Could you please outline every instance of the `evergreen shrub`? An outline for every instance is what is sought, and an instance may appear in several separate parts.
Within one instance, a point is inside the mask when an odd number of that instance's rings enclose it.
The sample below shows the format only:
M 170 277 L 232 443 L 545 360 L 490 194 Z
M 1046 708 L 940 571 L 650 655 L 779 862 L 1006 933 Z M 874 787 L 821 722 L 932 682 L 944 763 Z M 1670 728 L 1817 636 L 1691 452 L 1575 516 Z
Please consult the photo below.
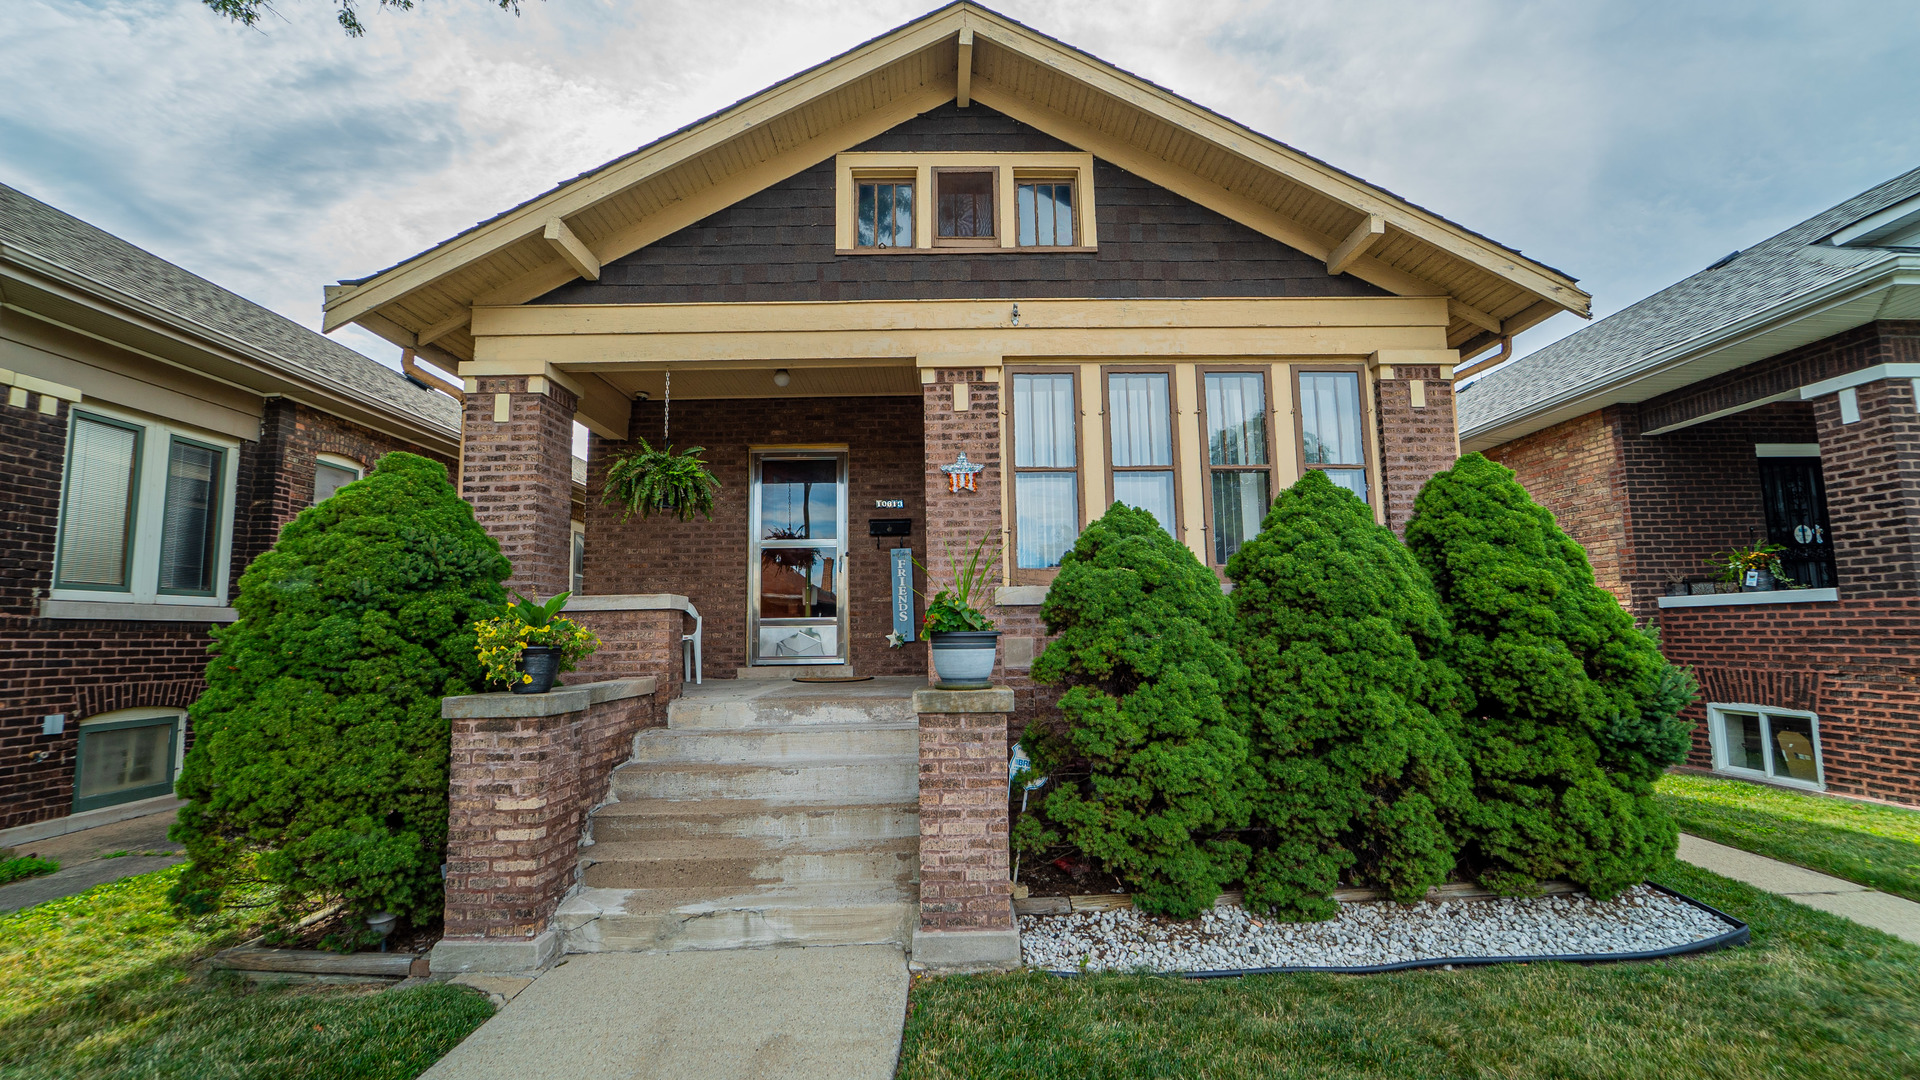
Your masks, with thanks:
M 196 737 L 176 789 L 188 801 L 170 835 L 185 846 L 191 862 L 172 896 L 190 912 L 211 910 L 250 874 L 279 885 L 290 906 L 340 900 L 352 915 L 386 909 L 417 923 L 434 917 L 443 905 L 440 871 L 448 824 L 449 723 L 441 718 L 441 697 L 479 692 L 484 678 L 476 653 L 474 624 L 503 611 L 509 563 L 450 483 L 443 465 L 412 454 L 390 453 L 367 476 L 299 514 L 239 579 L 236 623 L 214 630 L 205 692 L 190 709 Z
M 1236 619 L 1233 641 L 1247 666 L 1253 765 L 1259 781 L 1253 797 L 1253 861 L 1245 892 L 1248 905 L 1290 918 L 1329 918 L 1338 910 L 1332 895 L 1341 882 L 1383 888 L 1399 901 L 1412 902 L 1449 877 L 1457 848 L 1450 830 L 1468 800 L 1467 770 L 1455 742 L 1460 685 L 1439 656 L 1448 635 L 1446 622 L 1426 575 L 1391 531 L 1377 524 L 1365 503 L 1312 470 L 1274 501 L 1258 537 L 1245 544 L 1228 563 Z
M 1664 767 L 1685 757 L 1692 725 L 1677 718 L 1696 693 L 1690 674 L 1665 662 L 1653 634 L 1640 630 L 1612 594 L 1597 586 L 1584 550 L 1558 528 L 1550 512 L 1533 502 L 1512 472 L 1475 452 L 1431 479 L 1420 492 L 1406 533 L 1408 546 L 1429 573 L 1454 630 L 1447 658 L 1478 702 L 1464 717 L 1463 744 L 1474 773 L 1475 797 L 1463 830 L 1463 866 L 1486 886 L 1518 895 L 1533 891 L 1541 880 L 1564 876 L 1597 896 L 1609 896 L 1641 880 L 1671 857 L 1676 845 L 1676 827 L 1653 799 L 1652 784 Z
M 1222 835 L 1247 823 L 1245 722 L 1230 705 L 1240 695 L 1245 670 L 1225 641 L 1231 626 L 1231 609 L 1215 575 L 1145 511 L 1118 504 L 1083 531 L 1052 584 L 1042 614 L 1053 640 L 1033 664 L 1035 682 L 1066 687 L 1057 705 L 1064 724 L 1031 727 L 1026 739 L 1038 772 L 1051 777 L 1040 807 L 1058 833 L 1027 816 L 1015 828 L 1015 843 L 1026 851 L 1064 838 L 1128 882 L 1141 909 L 1188 918 L 1211 906 L 1223 886 L 1244 872 L 1246 847 Z

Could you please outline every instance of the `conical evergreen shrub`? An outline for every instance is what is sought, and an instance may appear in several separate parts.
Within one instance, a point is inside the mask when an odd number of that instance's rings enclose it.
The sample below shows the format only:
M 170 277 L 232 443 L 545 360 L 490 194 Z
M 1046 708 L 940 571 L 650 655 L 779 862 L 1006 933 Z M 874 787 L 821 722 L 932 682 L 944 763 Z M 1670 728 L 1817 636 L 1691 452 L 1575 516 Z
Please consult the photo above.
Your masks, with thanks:
M 1259 779 L 1250 836 L 1256 849 L 1245 895 L 1249 905 L 1292 918 L 1329 918 L 1338 910 L 1331 894 L 1342 881 L 1383 888 L 1403 903 L 1417 900 L 1452 872 L 1456 846 L 1449 829 L 1467 802 L 1467 771 L 1456 745 L 1458 681 L 1438 658 L 1448 629 L 1427 577 L 1390 530 L 1376 524 L 1367 505 L 1313 470 L 1274 500 L 1260 533 L 1231 559 L 1236 648 L 1248 666 L 1252 756 Z
M 170 835 L 185 844 L 191 863 L 174 896 L 188 911 L 215 908 L 239 874 L 255 874 L 281 886 L 291 904 L 337 899 L 358 915 L 382 908 L 424 922 L 442 908 L 440 872 L 448 824 L 449 724 L 441 718 L 441 697 L 481 691 L 484 678 L 475 653 L 475 621 L 501 613 L 509 564 L 449 481 L 444 466 L 410 453 L 382 457 L 370 475 L 299 514 L 240 578 L 235 624 L 214 630 L 205 694 L 190 709 L 196 738 L 176 788 L 185 805 Z
M 1609 896 L 1637 882 L 1672 856 L 1676 843 L 1676 827 L 1652 799 L 1651 785 L 1663 768 L 1685 756 L 1691 725 L 1675 718 L 1695 695 L 1691 675 L 1665 662 L 1652 635 L 1637 628 L 1612 594 L 1598 587 L 1583 549 L 1558 528 L 1550 512 L 1533 502 L 1512 472 L 1475 452 L 1431 479 L 1418 496 L 1406 541 L 1431 578 L 1455 630 L 1447 657 L 1478 701 L 1465 717 L 1462 742 L 1473 770 L 1476 798 L 1464 832 L 1463 865 L 1487 886 L 1511 893 L 1531 892 L 1544 879 L 1567 877 L 1597 896 Z
M 1129 883 L 1138 906 L 1151 912 L 1188 918 L 1211 906 L 1223 886 L 1244 871 L 1245 847 L 1219 834 L 1246 824 L 1244 721 L 1228 706 L 1240 694 L 1245 670 L 1225 641 L 1231 625 L 1230 607 L 1214 574 L 1145 511 L 1118 504 L 1083 531 L 1052 584 L 1042 614 L 1054 639 L 1033 664 L 1035 682 L 1067 687 L 1057 705 L 1063 724 L 1036 724 L 1027 737 L 1037 770 L 1052 778 L 1040 806 L 1065 839 Z M 1039 837 L 1044 831 L 1027 818 L 1020 826 L 1021 838 Z

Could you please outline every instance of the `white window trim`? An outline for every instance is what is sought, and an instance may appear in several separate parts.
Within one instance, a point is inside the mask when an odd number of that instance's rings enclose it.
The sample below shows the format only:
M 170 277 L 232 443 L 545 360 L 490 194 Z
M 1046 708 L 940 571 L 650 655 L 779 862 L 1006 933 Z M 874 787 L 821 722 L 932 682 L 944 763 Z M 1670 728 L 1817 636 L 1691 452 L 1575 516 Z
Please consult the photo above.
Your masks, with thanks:
M 1741 703 L 1711 703 L 1707 706 L 1709 739 L 1713 758 L 1713 771 L 1726 775 L 1776 785 L 1816 791 L 1826 791 L 1823 749 L 1818 715 L 1807 711 Z M 1820 780 L 1813 782 L 1776 775 L 1771 771 L 1776 750 L 1771 737 L 1771 725 L 1766 723 L 1764 718 L 1777 716 L 1804 719 L 1810 722 L 1816 771 Z M 1755 770 L 1729 764 L 1724 732 L 1724 714 L 1729 713 L 1754 713 L 1762 716 L 1767 737 L 1761 739 L 1766 768 Z
M 357 479 L 364 479 L 368 471 L 368 467 L 363 463 L 357 460 L 346 456 L 330 453 L 317 453 L 315 457 L 316 463 L 354 472 Z
M 229 436 L 175 425 L 138 413 L 88 401 L 74 407 L 79 413 L 91 413 L 144 428 L 141 452 L 129 586 L 126 592 L 50 587 L 48 599 L 97 603 L 223 608 L 227 606 L 240 441 Z M 158 591 L 159 561 L 167 475 L 165 465 L 167 449 L 174 436 L 223 448 L 220 514 L 215 559 L 215 594 L 208 596 L 165 594 Z M 60 509 L 55 528 L 55 553 L 58 560 L 66 510 L 65 470 L 68 452 L 63 448 Z M 59 581 L 57 565 L 53 581 Z M 71 441 L 71 420 L 67 438 Z

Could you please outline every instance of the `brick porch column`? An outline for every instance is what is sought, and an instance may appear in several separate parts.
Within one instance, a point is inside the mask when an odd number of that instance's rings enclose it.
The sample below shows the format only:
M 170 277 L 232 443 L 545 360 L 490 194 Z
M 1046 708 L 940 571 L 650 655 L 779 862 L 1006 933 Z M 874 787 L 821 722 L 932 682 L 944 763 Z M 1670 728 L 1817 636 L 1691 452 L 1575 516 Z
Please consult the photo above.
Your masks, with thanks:
M 1813 398 L 1821 453 L 1821 466 L 1837 566 L 1838 586 L 1845 600 L 1920 594 L 1920 431 L 1915 379 L 1890 378 L 1832 390 Z M 1857 410 L 1857 420 L 1845 420 Z
M 497 540 L 514 567 L 507 587 L 545 598 L 570 588 L 571 538 L 571 463 L 572 425 L 578 398 L 570 391 L 543 377 L 504 376 L 476 378 L 478 390 L 466 396 L 460 480 L 461 494 L 470 502 L 481 525 Z
M 1443 377 L 1443 367 L 1457 361 L 1457 352 L 1406 352 L 1375 353 L 1375 408 L 1380 466 L 1380 498 L 1386 511 L 1386 523 L 1398 534 L 1403 534 L 1421 486 L 1436 473 L 1449 468 L 1460 455 L 1451 379 Z
M 949 554 L 961 556 L 984 535 L 991 534 L 997 542 L 1004 542 L 1008 534 L 1001 512 L 1002 470 L 999 417 L 1002 386 L 997 369 L 956 368 L 922 370 L 923 381 L 925 468 L 925 553 L 922 560 L 936 579 L 943 582 L 949 575 Z M 950 492 L 948 476 L 940 467 L 954 463 L 963 452 L 972 464 L 986 466 L 974 475 L 975 491 Z M 996 619 L 1000 613 L 988 609 L 993 599 L 993 587 L 1003 583 L 997 565 L 990 577 L 986 596 L 978 597 L 976 605 Z M 1003 674 L 1004 648 L 998 652 L 993 676 L 996 680 Z M 986 381 L 990 369 L 997 381 Z M 928 681 L 934 680 L 929 659 Z
M 919 690 L 913 698 L 920 725 L 920 920 L 913 937 L 913 960 L 934 967 L 1006 967 L 1019 964 L 1021 951 L 1012 913 L 1009 856 L 1007 716 L 1015 710 L 1014 693 L 1005 687 L 978 691 Z

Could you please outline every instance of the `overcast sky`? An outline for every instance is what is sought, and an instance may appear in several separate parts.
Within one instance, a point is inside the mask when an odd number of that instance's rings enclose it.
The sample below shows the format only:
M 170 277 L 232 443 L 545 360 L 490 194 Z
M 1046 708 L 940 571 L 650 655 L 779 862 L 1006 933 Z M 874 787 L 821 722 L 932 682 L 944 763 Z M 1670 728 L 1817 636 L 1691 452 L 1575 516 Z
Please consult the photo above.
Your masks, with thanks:
M 333 0 L 280 0 L 280 13 L 250 31 L 217 18 L 197 0 L 0 0 L 0 179 L 305 324 L 318 327 L 322 283 L 379 270 L 551 186 L 932 9 L 927 0 L 728 2 L 721 0 L 527 0 L 518 19 L 481 0 L 420 0 L 414 13 L 387 13 L 362 0 L 366 37 L 348 40 L 333 22 Z M 1493 0 L 1099 0 L 998 0 L 999 10 L 1579 277 L 1603 315 L 1920 162 L 1920 8 L 1909 2 L 1506 3 Z M 1528 352 L 1584 325 L 1563 314 L 1519 341 Z M 338 338 L 394 366 L 397 349 L 352 328 Z

